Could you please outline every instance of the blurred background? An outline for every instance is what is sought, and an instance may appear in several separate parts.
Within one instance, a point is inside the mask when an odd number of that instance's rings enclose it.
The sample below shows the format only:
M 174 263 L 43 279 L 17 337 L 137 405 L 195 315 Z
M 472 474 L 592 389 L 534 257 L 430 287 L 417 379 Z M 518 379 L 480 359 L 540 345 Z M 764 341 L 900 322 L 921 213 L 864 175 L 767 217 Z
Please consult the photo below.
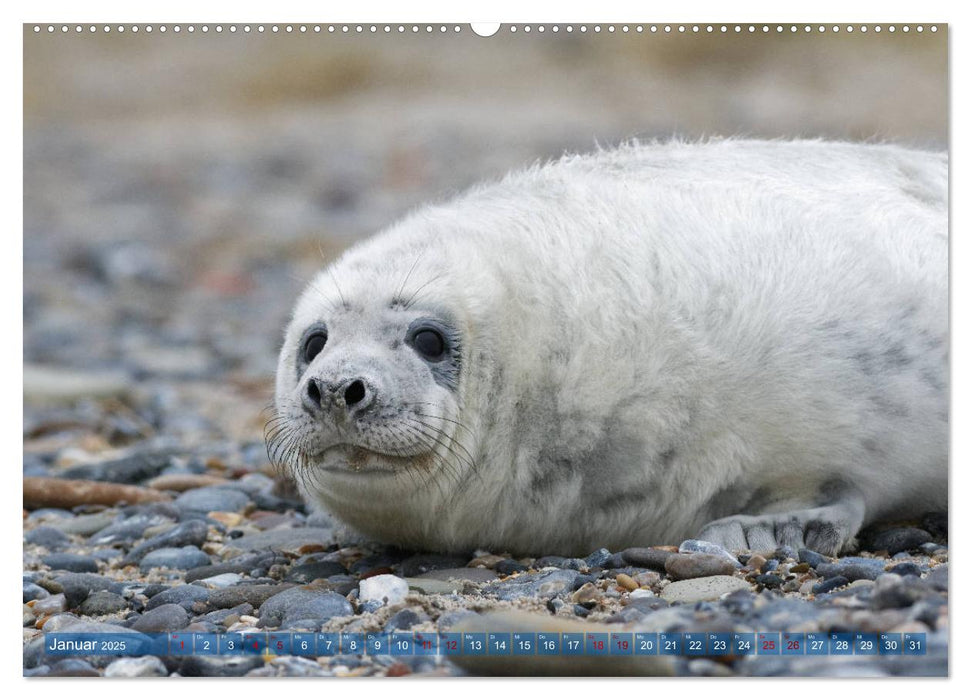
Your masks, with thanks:
M 261 411 L 271 399 L 275 357 L 291 305 L 307 279 L 340 251 L 427 200 L 446 198 L 474 182 L 535 161 L 640 137 L 733 135 L 891 141 L 935 149 L 947 148 L 947 28 L 920 33 L 664 34 L 522 31 L 481 38 L 469 31 L 398 33 L 316 34 L 172 33 L 36 33 L 24 28 L 24 261 L 25 473 L 42 474 L 63 461 L 142 441 L 201 445 L 255 466 L 263 460 Z

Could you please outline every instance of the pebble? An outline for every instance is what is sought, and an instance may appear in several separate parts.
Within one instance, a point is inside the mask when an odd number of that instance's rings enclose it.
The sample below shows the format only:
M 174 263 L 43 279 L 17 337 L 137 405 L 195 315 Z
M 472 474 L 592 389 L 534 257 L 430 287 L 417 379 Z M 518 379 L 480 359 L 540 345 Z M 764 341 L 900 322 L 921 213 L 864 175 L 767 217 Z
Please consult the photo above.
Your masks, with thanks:
M 837 575 L 827 579 L 813 586 L 812 591 L 814 595 L 817 595 L 830 592 L 830 591 L 847 585 L 851 582 L 845 576 Z
M 898 564 L 889 569 L 889 573 L 896 574 L 902 576 L 921 576 L 922 571 L 919 565 L 913 562 L 906 561 Z
M 111 579 L 96 574 L 84 573 L 71 573 L 57 576 L 54 580 L 66 596 L 68 607 L 73 608 L 78 607 L 91 593 L 107 589 L 114 583 Z
M 139 657 L 125 658 L 120 658 L 113 661 L 105 668 L 104 676 L 111 678 L 163 677 L 168 675 L 168 671 L 160 659 L 155 656 L 148 655 Z
M 23 503 L 25 508 L 51 507 L 68 508 L 84 505 L 116 505 L 120 503 L 141 503 L 168 500 L 168 494 L 153 489 L 105 482 L 42 477 L 23 477 Z
M 845 557 L 834 562 L 821 564 L 814 567 L 819 574 L 825 578 L 840 576 L 845 578 L 851 582 L 861 579 L 875 580 L 878 576 L 884 572 L 885 564 L 883 560 L 858 557 Z
M 312 620 L 318 623 L 325 622 L 331 618 L 352 615 L 354 611 L 351 605 L 343 596 L 329 591 L 324 591 L 312 585 L 291 588 L 268 598 L 260 607 L 260 625 L 266 627 L 280 627 L 284 629 L 295 627 L 297 621 Z
M 683 542 L 679 545 L 678 552 L 684 554 L 700 553 L 719 557 L 731 563 L 736 569 L 741 567 L 741 565 L 735 556 L 719 545 L 709 542 L 701 540 L 690 539 Z
M 46 365 L 24 364 L 23 371 L 23 394 L 25 401 L 55 403 L 69 403 L 82 399 L 102 398 L 126 395 L 132 386 L 130 378 L 125 372 L 84 370 Z
M 383 631 L 387 632 L 398 631 L 405 631 L 409 630 L 416 625 L 422 623 L 422 618 L 418 613 L 411 609 L 406 608 L 401 610 L 391 617 L 384 626 Z
M 78 610 L 83 614 L 90 616 L 99 616 L 110 615 L 128 609 L 128 601 L 121 595 L 107 591 L 98 591 L 87 597 Z
M 801 548 L 798 552 L 798 561 L 808 563 L 814 570 L 820 565 L 830 561 L 828 558 L 812 550 Z
M 50 593 L 45 589 L 37 584 L 25 581 L 23 584 L 23 603 L 29 602 L 32 600 L 38 600 L 49 597 Z
M 132 624 L 132 629 L 141 632 L 168 632 L 182 630 L 189 623 L 189 615 L 182 606 L 175 604 L 166 604 L 146 612 Z
M 55 553 L 42 557 L 41 561 L 53 570 L 58 570 L 67 571 L 75 573 L 97 573 L 99 569 L 97 561 L 92 556 L 67 553 Z
M 501 600 L 515 600 L 523 598 L 551 598 L 572 590 L 574 582 L 579 574 L 575 571 L 564 569 L 555 570 L 524 574 L 488 584 L 482 589 L 483 593 L 496 596 Z
M 919 548 L 922 553 L 927 555 L 931 555 L 940 550 L 946 550 L 947 548 L 943 545 L 936 543 L 932 542 L 928 542 L 921 545 Z
M 194 546 L 185 546 L 180 548 L 165 547 L 154 550 L 145 555 L 140 562 L 140 567 L 143 572 L 153 568 L 186 569 L 211 564 L 209 556 Z
M 266 600 L 284 590 L 288 590 L 293 584 L 244 584 L 211 590 L 208 596 L 208 604 L 215 608 L 234 608 L 245 603 L 249 604 L 256 608 L 260 607 Z
M 191 611 L 194 603 L 208 600 L 210 591 L 202 586 L 194 585 L 178 585 L 149 597 L 148 602 L 145 606 L 145 611 L 150 611 L 163 605 L 176 604 L 184 608 L 187 612 Z
M 922 544 L 930 542 L 934 537 L 924 529 L 909 527 L 888 529 L 877 534 L 872 538 L 869 544 L 873 551 L 886 550 L 890 555 L 918 549 Z
M 126 565 L 141 562 L 145 555 L 158 549 L 191 546 L 199 547 L 207 541 L 208 527 L 203 520 L 194 519 L 183 522 L 164 533 L 152 537 L 133 549 L 121 564 Z
M 317 562 L 310 562 L 297 566 L 291 567 L 285 579 L 285 580 L 297 583 L 308 583 L 317 579 L 325 579 L 335 575 L 344 574 L 346 569 L 337 562 L 325 561 L 319 561 Z
M 539 569 L 550 567 L 560 568 L 564 568 L 567 558 L 560 556 L 544 556 L 534 561 L 534 568 Z
M 51 549 L 58 549 L 70 544 L 70 538 L 57 528 L 49 526 L 41 526 L 28 531 L 24 535 L 24 541 L 28 544 L 38 545 Z
M 179 675 L 186 677 L 239 677 L 244 676 L 264 665 L 264 658 L 260 656 L 188 656 L 183 659 L 179 669 Z
M 661 594 L 664 599 L 672 603 L 694 603 L 702 601 L 716 600 L 726 594 L 741 590 L 750 590 L 750 585 L 742 579 L 724 575 L 717 575 L 708 577 L 674 581 L 665 586 Z
M 604 548 L 600 548 L 586 557 L 584 561 L 590 568 L 599 567 L 603 567 L 610 557 L 612 552 Z
M 141 538 L 148 528 L 171 522 L 168 518 L 157 514 L 137 514 L 113 523 L 91 535 L 87 543 L 94 546 L 121 543 L 129 543 Z
M 635 547 L 622 550 L 621 555 L 626 562 L 631 565 L 647 568 L 664 573 L 666 560 L 675 554 L 675 552 L 654 548 Z
M 239 573 L 225 573 L 203 579 L 199 579 L 198 582 L 210 588 L 220 588 L 238 584 L 243 578 Z
M 244 492 L 229 488 L 211 486 L 184 491 L 173 503 L 184 512 L 198 514 L 203 514 L 213 511 L 235 512 L 244 509 L 250 502 L 249 496 Z
M 520 572 L 527 571 L 528 567 L 513 559 L 503 559 L 495 564 L 494 569 L 498 574 L 505 576 Z
M 359 599 L 363 601 L 375 601 L 383 604 L 392 605 L 403 602 L 408 592 L 408 582 L 403 579 L 393 575 L 379 575 L 361 581 Z
M 259 552 L 249 553 L 231 559 L 223 563 L 191 568 L 185 573 L 185 582 L 190 583 L 196 580 L 203 579 L 226 573 L 243 574 L 250 572 L 256 569 L 268 569 L 275 564 L 286 564 L 289 560 L 284 555 L 268 550 Z
M 118 514 L 112 511 L 103 512 L 67 518 L 60 518 L 50 522 L 50 526 L 55 528 L 68 535 L 72 534 L 87 537 L 112 524 L 115 520 Z
M 65 595 L 61 593 L 36 601 L 32 607 L 32 612 L 37 616 L 43 616 L 63 612 L 68 609 L 68 603 Z
M 434 554 L 422 554 L 409 557 L 400 563 L 399 574 L 403 577 L 414 577 L 427 572 L 439 569 L 463 568 L 468 560 L 468 558 L 460 558 Z
M 685 579 L 691 579 L 721 575 L 731 575 L 735 570 L 738 563 L 734 559 L 730 561 L 723 556 L 709 553 L 694 553 L 690 554 L 676 554 L 668 558 L 665 563 L 665 570 L 674 580 Z
M 171 464 L 172 452 L 167 450 L 160 452 L 153 452 L 147 451 L 116 459 L 80 465 L 66 470 L 61 474 L 61 478 L 108 482 L 123 484 L 138 484 L 159 474 Z
M 289 550 L 313 544 L 319 544 L 323 547 L 330 543 L 333 537 L 333 530 L 328 529 L 307 527 L 299 528 L 272 530 L 255 534 L 243 536 L 230 543 L 233 548 L 252 551 L 261 550 L 272 550 L 276 551 Z
M 622 573 L 617 575 L 616 580 L 617 584 L 628 591 L 634 591 L 639 589 L 639 584 L 629 575 Z
M 942 564 L 930 569 L 925 579 L 927 583 L 937 590 L 946 592 L 948 589 L 948 564 Z
M 205 487 L 231 483 L 226 479 L 215 475 L 186 473 L 171 473 L 158 476 L 148 481 L 147 486 L 158 490 L 182 492 Z

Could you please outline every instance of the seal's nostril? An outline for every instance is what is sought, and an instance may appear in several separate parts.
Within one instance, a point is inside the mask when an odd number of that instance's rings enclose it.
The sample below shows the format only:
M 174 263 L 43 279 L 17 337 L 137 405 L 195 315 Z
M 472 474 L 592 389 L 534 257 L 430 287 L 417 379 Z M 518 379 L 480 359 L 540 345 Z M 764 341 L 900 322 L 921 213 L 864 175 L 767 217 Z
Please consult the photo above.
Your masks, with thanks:
M 347 386 L 344 392 L 344 398 L 347 406 L 352 406 L 362 401 L 366 395 L 366 389 L 364 383 L 359 380 L 355 380 Z
M 313 379 L 309 379 L 306 392 L 308 398 L 312 405 L 319 409 L 321 406 L 321 393 L 317 381 Z

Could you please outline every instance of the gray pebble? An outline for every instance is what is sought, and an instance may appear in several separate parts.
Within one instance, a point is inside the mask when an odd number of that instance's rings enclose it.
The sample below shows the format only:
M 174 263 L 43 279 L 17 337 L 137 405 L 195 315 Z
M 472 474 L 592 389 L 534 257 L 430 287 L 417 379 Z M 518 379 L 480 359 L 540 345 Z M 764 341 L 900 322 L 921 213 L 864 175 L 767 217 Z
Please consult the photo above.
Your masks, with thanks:
M 24 541 L 28 544 L 40 545 L 52 550 L 61 548 L 70 544 L 70 538 L 57 528 L 49 526 L 41 526 L 28 531 L 24 535 Z
M 26 603 L 32 600 L 40 600 L 49 597 L 50 593 L 42 587 L 34 583 L 24 582 L 23 585 L 23 603 Z
M 902 576 L 921 576 L 922 572 L 920 566 L 913 562 L 907 561 L 898 564 L 892 567 L 888 572 Z
M 611 555 L 610 551 L 604 548 L 600 548 L 586 557 L 585 561 L 588 567 L 603 567 Z
M 736 569 L 742 567 L 735 556 L 719 545 L 707 541 L 692 539 L 682 542 L 679 546 L 678 551 L 682 554 L 701 553 L 720 557 L 732 563 Z
M 147 553 L 163 548 L 169 548 L 193 545 L 197 547 L 205 543 L 208 535 L 208 526 L 203 520 L 193 519 L 181 523 L 174 528 L 160 535 L 151 538 L 135 548 L 129 554 L 123 561 L 122 565 L 134 564 L 141 561 Z
M 343 566 L 336 562 L 324 561 L 312 562 L 292 567 L 289 571 L 285 579 L 286 581 L 304 584 L 317 579 L 325 579 L 335 575 L 341 575 L 347 573 Z
M 204 487 L 184 491 L 173 503 L 184 512 L 203 514 L 214 511 L 238 512 L 245 508 L 250 502 L 249 496 L 244 492 L 230 488 L 210 487 Z
M 228 573 L 244 574 L 256 569 L 267 569 L 276 564 L 286 564 L 290 561 L 284 555 L 268 550 L 245 554 L 234 558 L 222 563 L 192 568 L 186 572 L 185 579 L 187 583 L 197 580 Z
M 845 557 L 834 562 L 821 564 L 815 568 L 818 573 L 825 578 L 830 578 L 839 576 L 844 577 L 851 582 L 861 579 L 875 580 L 878 576 L 884 572 L 885 562 L 880 559 L 870 559 L 859 557 Z
M 651 548 L 636 547 L 625 549 L 621 554 L 624 560 L 631 565 L 648 568 L 660 572 L 665 572 L 665 564 L 668 558 L 676 553 L 666 550 Z
M 848 585 L 850 580 L 843 576 L 834 576 L 814 585 L 812 590 L 815 595 L 823 594 L 838 588 Z
M 98 563 L 92 556 L 67 553 L 53 553 L 41 558 L 42 562 L 53 570 L 58 570 L 67 571 L 75 573 L 98 573 Z
M 319 622 L 323 622 L 335 617 L 352 615 L 354 611 L 351 605 L 344 597 L 332 592 L 303 586 L 289 589 L 267 599 L 260 607 L 260 626 L 288 628 L 293 621 L 311 619 Z
M 827 563 L 829 560 L 824 556 L 812 550 L 803 548 L 798 550 L 798 561 L 801 562 L 808 563 L 811 567 L 815 569 L 821 564 Z
M 558 556 L 545 556 L 538 559 L 534 563 L 534 568 L 539 569 L 549 567 L 563 568 L 564 563 L 568 560 L 564 557 Z
M 108 526 L 118 517 L 116 512 L 112 511 L 102 511 L 102 512 L 62 519 L 50 522 L 50 526 L 54 527 L 67 534 L 72 534 L 86 537 Z
M 71 573 L 58 576 L 54 580 L 61 588 L 66 597 L 69 608 L 74 608 L 80 605 L 91 593 L 102 590 L 107 590 L 114 582 L 106 577 L 94 574 L 84 573 Z
M 168 632 L 182 630 L 189 623 L 189 615 L 182 606 L 174 604 L 166 604 L 145 613 L 133 623 L 132 629 L 141 632 Z
M 401 562 L 399 571 L 399 575 L 403 577 L 413 577 L 433 570 L 459 568 L 464 567 L 469 560 L 467 557 L 456 557 L 434 554 L 420 554 L 408 558 Z
M 190 656 L 184 658 L 179 668 L 179 675 L 186 677 L 239 677 L 245 675 L 249 672 L 263 666 L 265 660 L 260 656 Z
M 121 595 L 107 591 L 99 591 L 90 595 L 81 605 L 79 610 L 82 614 L 90 616 L 100 616 L 113 614 L 128 609 L 128 601 Z
M 523 598 L 551 598 L 572 590 L 574 582 L 579 574 L 575 571 L 567 569 L 556 570 L 524 574 L 512 579 L 487 584 L 482 588 L 483 593 L 496 596 L 501 600 L 515 600 Z
M 529 568 L 513 559 L 505 559 L 500 561 L 496 564 L 494 569 L 496 573 L 505 576 L 524 571 L 525 571 Z
M 208 604 L 215 608 L 234 608 L 245 603 L 258 607 L 271 597 L 291 588 L 289 584 L 243 584 L 209 591 Z
M 940 550 L 945 550 L 948 548 L 943 545 L 936 543 L 932 542 L 923 543 L 919 548 L 922 553 L 926 555 L 931 555 Z
M 170 522 L 168 518 L 155 514 L 138 514 L 113 523 L 93 534 L 88 540 L 88 544 L 98 546 L 120 543 L 130 543 L 140 538 L 148 528 Z
M 211 563 L 209 556 L 194 546 L 185 546 L 180 548 L 161 548 L 148 553 L 141 559 L 140 566 L 141 571 L 147 571 L 152 568 L 187 569 L 206 565 Z
M 191 611 L 193 604 L 200 601 L 207 601 L 210 591 L 202 586 L 192 585 L 178 585 L 150 597 L 148 603 L 144 606 L 147 612 L 163 605 L 172 604 L 180 605 L 187 611 Z
M 933 536 L 926 531 L 918 528 L 893 528 L 879 533 L 873 537 L 869 544 L 871 549 L 875 551 L 885 550 L 891 555 L 917 549 L 923 544 L 932 540 Z
M 930 584 L 935 589 L 939 591 L 948 591 L 948 565 L 947 563 L 931 568 L 925 578 L 926 582 Z
M 406 631 L 411 629 L 414 625 L 418 624 L 422 621 L 422 617 L 413 610 L 406 608 L 398 612 L 388 619 L 384 627 L 384 632 L 401 631 Z
M 170 452 L 157 453 L 145 452 L 107 461 L 81 465 L 67 469 L 62 473 L 63 478 L 89 480 L 128 484 L 136 484 L 156 476 L 161 473 L 163 469 L 169 465 L 172 457 Z

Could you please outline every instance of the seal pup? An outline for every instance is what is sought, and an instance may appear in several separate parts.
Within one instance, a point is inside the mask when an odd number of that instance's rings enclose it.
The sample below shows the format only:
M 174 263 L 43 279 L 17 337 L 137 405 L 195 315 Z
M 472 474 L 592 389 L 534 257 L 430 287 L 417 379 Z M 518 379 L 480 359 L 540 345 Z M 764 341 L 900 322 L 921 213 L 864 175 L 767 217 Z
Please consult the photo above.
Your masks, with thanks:
M 584 555 L 595 548 L 674 543 L 696 536 L 734 550 L 805 546 L 830 555 L 849 547 L 861 526 L 879 518 L 904 518 L 947 507 L 948 413 L 948 306 L 947 155 L 892 146 L 823 142 L 727 140 L 701 143 L 634 144 L 525 169 L 445 203 L 421 208 L 383 233 L 351 248 L 315 278 L 297 301 L 278 360 L 275 407 L 267 438 L 271 457 L 293 473 L 304 496 L 369 537 L 413 549 Z

